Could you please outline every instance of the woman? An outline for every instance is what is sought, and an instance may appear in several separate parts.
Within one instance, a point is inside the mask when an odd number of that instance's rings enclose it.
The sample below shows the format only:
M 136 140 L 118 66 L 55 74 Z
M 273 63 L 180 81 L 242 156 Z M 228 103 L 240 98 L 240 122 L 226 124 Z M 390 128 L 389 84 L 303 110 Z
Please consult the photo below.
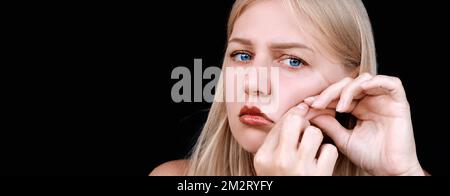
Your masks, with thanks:
M 245 101 L 214 102 L 207 121 L 189 160 L 174 161 L 163 164 L 154 170 L 150 175 L 425 175 L 417 157 L 409 106 L 402 83 L 398 78 L 376 75 L 376 62 L 374 42 L 370 22 L 364 6 L 360 0 L 337 1 L 329 0 L 237 0 L 232 9 L 228 26 L 228 45 L 224 60 L 224 68 L 277 68 L 277 77 L 261 77 L 257 80 L 252 80 L 246 75 L 243 83 L 233 87 L 246 97 Z M 220 97 L 231 93 L 228 87 L 218 85 L 216 97 Z M 264 106 L 277 103 L 275 111 L 266 111 Z M 252 98 L 265 98 L 269 103 L 247 101 Z M 225 82 L 236 80 L 233 74 L 225 74 Z M 261 88 L 263 82 L 268 84 L 268 88 Z

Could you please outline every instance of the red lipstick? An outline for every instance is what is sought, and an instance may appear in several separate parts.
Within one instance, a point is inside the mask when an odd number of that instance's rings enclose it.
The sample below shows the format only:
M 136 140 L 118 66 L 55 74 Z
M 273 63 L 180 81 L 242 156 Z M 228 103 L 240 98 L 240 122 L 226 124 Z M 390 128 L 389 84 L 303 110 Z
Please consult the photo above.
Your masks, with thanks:
M 244 106 L 241 110 L 239 116 L 240 121 L 244 124 L 251 126 L 266 126 L 274 124 L 274 122 L 263 113 L 262 113 L 258 107 L 252 107 Z

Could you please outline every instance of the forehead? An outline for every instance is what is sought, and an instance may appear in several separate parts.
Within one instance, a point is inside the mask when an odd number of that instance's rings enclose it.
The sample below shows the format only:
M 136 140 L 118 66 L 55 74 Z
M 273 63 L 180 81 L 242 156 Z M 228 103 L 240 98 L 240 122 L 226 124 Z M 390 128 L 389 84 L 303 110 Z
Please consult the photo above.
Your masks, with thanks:
M 232 35 L 231 33 L 231 38 L 236 37 L 248 39 L 257 42 L 298 42 L 309 45 L 313 45 L 312 40 L 310 35 L 299 27 L 302 26 L 306 27 L 311 25 L 300 15 L 295 15 L 281 0 L 262 0 L 256 2 L 248 7 L 236 21 L 234 25 Z

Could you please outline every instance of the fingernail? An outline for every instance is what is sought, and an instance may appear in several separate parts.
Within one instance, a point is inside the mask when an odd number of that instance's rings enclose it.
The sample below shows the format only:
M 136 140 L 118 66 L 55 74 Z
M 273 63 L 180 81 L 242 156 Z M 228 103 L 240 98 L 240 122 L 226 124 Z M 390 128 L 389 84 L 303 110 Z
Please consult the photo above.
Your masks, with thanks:
M 307 103 L 310 104 L 314 103 L 314 102 L 316 98 L 317 97 L 310 97 L 304 100 L 306 104 Z
M 297 107 L 302 110 L 304 110 L 304 111 L 308 109 L 308 106 L 306 104 L 302 103 L 297 106 Z
M 344 108 L 343 109 L 344 105 L 345 105 L 343 100 L 339 101 L 339 102 L 336 108 L 337 113 L 338 112 L 342 112 Z

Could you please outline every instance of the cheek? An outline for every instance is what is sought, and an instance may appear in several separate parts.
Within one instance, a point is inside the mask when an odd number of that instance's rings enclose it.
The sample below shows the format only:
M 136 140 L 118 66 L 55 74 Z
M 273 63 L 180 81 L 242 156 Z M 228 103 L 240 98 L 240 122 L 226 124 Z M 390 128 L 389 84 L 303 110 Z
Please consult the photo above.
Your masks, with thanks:
M 230 117 L 231 117 L 232 114 L 236 114 L 236 115 L 238 114 L 241 107 L 242 107 L 241 104 L 240 104 L 236 102 L 226 102 L 225 104 L 227 112 L 227 116 Z
M 297 77 L 285 77 L 280 78 L 279 95 L 280 93 L 280 108 L 276 115 L 277 120 L 281 119 L 282 116 L 290 109 L 301 103 L 305 99 L 311 96 L 315 96 L 321 93 L 328 85 L 327 83 L 319 73 L 310 72 L 306 72 L 298 75 Z
M 243 127 L 242 126 L 239 119 L 239 114 L 240 110 L 243 106 L 244 105 L 239 103 L 233 102 L 227 102 L 226 105 L 227 116 L 230 128 L 233 130 L 231 131 L 236 131 Z

